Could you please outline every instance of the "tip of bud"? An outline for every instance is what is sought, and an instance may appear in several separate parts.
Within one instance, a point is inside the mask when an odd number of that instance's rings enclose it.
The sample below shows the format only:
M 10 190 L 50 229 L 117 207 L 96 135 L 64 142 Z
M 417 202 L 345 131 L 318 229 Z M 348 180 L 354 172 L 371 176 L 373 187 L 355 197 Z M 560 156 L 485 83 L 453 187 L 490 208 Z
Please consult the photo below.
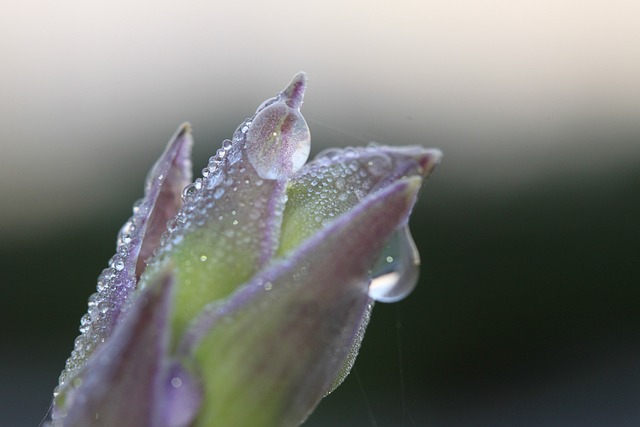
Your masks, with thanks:
M 435 148 L 431 148 L 425 150 L 419 158 L 419 163 L 421 167 L 422 171 L 422 176 L 426 178 L 441 161 L 443 154 L 441 150 Z
M 190 122 L 184 122 L 179 126 L 178 131 L 176 138 L 182 137 L 187 134 L 191 134 L 192 132 L 192 126 Z
M 285 89 L 281 92 L 284 102 L 291 108 L 296 109 L 300 109 L 303 102 L 304 94 L 306 88 L 307 82 L 307 76 L 305 72 L 300 72 L 294 76 L 291 81 Z
M 441 161 L 443 154 L 441 150 L 436 148 L 425 148 L 422 146 L 417 145 L 413 146 L 385 146 L 371 145 L 370 143 L 369 147 L 375 147 L 393 157 L 398 158 L 412 159 L 418 168 L 414 172 L 420 175 L 424 178 L 428 177 L 432 173 L 435 168 Z

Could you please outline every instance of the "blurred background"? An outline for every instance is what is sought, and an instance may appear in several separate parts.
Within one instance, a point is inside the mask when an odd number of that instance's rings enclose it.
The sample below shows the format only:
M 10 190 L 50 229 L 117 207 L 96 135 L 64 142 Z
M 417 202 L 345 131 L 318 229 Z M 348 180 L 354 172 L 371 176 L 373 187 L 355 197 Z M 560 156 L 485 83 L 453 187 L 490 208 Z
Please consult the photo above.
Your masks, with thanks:
M 446 156 L 425 187 L 411 225 L 424 262 L 420 284 L 409 298 L 397 304 L 377 304 L 353 375 L 312 414 L 308 426 L 640 426 L 640 277 L 638 263 L 640 227 L 640 6 L 637 1 L 482 1 L 244 1 L 3 1 L 0 17 L 0 200 L 0 335 L 0 425 L 36 426 L 46 411 L 98 275 L 114 252 L 117 231 L 130 215 L 132 202 L 142 195 L 143 178 L 179 124 L 187 119 L 194 126 L 196 173 L 224 140 L 265 99 L 280 91 L 294 73 L 304 69 L 311 77 L 303 111 L 311 129 L 314 153 L 329 146 L 361 145 L 372 140 L 386 144 L 422 144 L 441 148 Z

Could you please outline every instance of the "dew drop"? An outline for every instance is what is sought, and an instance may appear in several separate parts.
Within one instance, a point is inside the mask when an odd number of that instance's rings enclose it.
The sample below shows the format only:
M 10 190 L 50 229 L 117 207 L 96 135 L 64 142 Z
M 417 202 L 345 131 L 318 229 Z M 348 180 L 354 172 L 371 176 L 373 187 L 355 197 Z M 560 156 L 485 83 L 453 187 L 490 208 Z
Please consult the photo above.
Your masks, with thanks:
M 139 210 L 140 207 L 144 201 L 144 198 L 141 198 L 135 201 L 132 208 L 133 214 L 136 214 Z
M 418 252 L 407 225 L 395 232 L 383 250 L 382 254 L 373 269 L 371 282 L 369 286 L 369 296 L 378 302 L 393 302 L 398 301 L 408 296 L 415 287 L 418 279 L 420 262 Z
M 98 293 L 93 293 L 88 299 L 88 306 L 91 307 L 98 303 L 100 298 L 100 297 Z
M 105 313 L 108 311 L 108 303 L 105 301 L 100 301 L 102 302 L 98 303 L 97 308 L 99 311 L 99 312 L 104 314 Z
M 113 279 L 113 278 L 116 274 L 116 271 L 112 268 L 105 268 L 101 273 L 103 281 Z
M 194 197 L 197 192 L 197 188 L 195 184 L 190 184 L 184 188 L 182 195 L 183 199 L 185 202 L 189 201 Z
M 81 319 L 80 324 L 81 322 L 81 328 L 86 328 L 90 326 L 91 320 L 90 316 L 88 314 L 84 314 Z M 95 303 L 94 304 L 95 306 Z
M 275 102 L 260 111 L 254 119 L 252 125 L 246 134 L 246 152 L 250 163 L 262 179 L 281 179 L 289 177 L 303 166 L 309 156 L 310 146 L 310 134 L 306 121 L 297 109 L 291 108 L 284 102 Z

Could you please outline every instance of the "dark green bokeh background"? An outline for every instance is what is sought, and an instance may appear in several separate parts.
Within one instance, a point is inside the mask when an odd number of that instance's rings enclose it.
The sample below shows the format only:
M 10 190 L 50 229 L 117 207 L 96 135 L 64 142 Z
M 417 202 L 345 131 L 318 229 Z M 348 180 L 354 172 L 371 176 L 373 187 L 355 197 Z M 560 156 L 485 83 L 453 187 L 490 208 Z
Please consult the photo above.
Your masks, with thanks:
M 371 140 L 395 145 L 422 144 L 443 149 L 444 160 L 426 184 L 412 219 L 412 230 L 423 260 L 422 279 L 412 296 L 396 304 L 377 304 L 354 371 L 340 388 L 321 403 L 308 426 L 450 427 L 475 426 L 640 426 L 640 142 L 640 4 L 636 1 L 457 1 L 401 0 L 386 3 L 367 0 L 200 2 L 195 0 L 77 1 L 6 0 L 0 17 L 0 199 L 0 426 L 33 427 L 43 418 L 100 271 L 113 254 L 117 231 L 130 215 L 132 202 L 141 196 L 144 177 L 178 124 L 189 119 L 194 126 L 196 174 L 237 125 L 301 69 L 311 76 L 303 112 L 309 123 L 315 151 L 331 146 L 362 145 Z
M 411 224 L 424 264 L 421 283 L 411 297 L 395 305 L 377 304 L 355 371 L 341 388 L 322 403 L 309 422 L 309 426 L 471 426 L 632 426 L 640 422 L 640 326 L 638 262 L 640 163 L 609 175 L 583 176 L 581 180 L 563 181 L 555 176 L 542 177 L 527 190 L 494 198 L 478 195 L 449 183 L 447 167 L 458 160 L 448 156 L 426 185 Z M 3 354 L 1 395 L 3 418 L 13 426 L 35 425 L 44 413 L 59 372 L 69 351 L 97 275 L 112 254 L 116 232 L 129 214 L 129 202 L 139 195 L 137 183 L 108 211 L 90 221 L 62 225 L 52 232 L 1 242 L 3 321 Z M 141 184 L 145 172 L 141 169 L 130 172 L 132 181 Z

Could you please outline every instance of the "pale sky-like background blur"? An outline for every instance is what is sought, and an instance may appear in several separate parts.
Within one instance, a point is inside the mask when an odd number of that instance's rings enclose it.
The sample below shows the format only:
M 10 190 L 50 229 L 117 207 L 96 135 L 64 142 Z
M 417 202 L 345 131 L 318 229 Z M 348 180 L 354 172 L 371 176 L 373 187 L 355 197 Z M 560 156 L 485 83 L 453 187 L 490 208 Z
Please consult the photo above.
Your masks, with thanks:
M 315 146 L 351 144 L 372 140 L 388 144 L 437 144 L 448 155 L 461 159 L 447 167 L 460 169 L 457 178 L 488 191 L 522 185 L 541 174 L 568 171 L 594 173 L 640 157 L 640 144 L 590 144 L 582 137 L 595 133 L 638 132 L 640 105 L 640 4 L 636 1 L 317 1 L 228 2 L 224 1 L 4 1 L 0 18 L 0 126 L 3 130 L 0 166 L 1 232 L 19 234 L 23 227 L 52 226 L 58 219 L 87 214 L 108 207 L 140 159 L 153 159 L 182 120 L 192 121 L 197 143 L 212 151 L 260 102 L 282 88 L 296 71 L 305 70 L 311 78 L 304 113 L 309 119 Z
M 640 299 L 637 248 L 640 232 L 640 2 L 618 0 L 316 1 L 135 1 L 3 0 L 0 4 L 0 254 L 0 299 L 4 304 L 0 359 L 0 425 L 35 426 L 44 413 L 97 276 L 112 254 L 118 228 L 129 217 L 131 203 L 142 194 L 143 178 L 181 122 L 191 121 L 196 142 L 194 167 L 197 174 L 221 143 L 264 100 L 279 92 L 297 71 L 307 71 L 310 80 L 303 111 L 311 129 L 313 153 L 330 146 L 362 145 L 370 141 L 399 145 L 420 144 L 442 148 L 445 158 L 425 187 L 411 225 L 424 261 L 423 280 L 410 298 L 396 305 L 378 305 L 358 363 L 359 382 L 352 375 L 307 425 L 357 426 L 636 426 L 640 424 Z

